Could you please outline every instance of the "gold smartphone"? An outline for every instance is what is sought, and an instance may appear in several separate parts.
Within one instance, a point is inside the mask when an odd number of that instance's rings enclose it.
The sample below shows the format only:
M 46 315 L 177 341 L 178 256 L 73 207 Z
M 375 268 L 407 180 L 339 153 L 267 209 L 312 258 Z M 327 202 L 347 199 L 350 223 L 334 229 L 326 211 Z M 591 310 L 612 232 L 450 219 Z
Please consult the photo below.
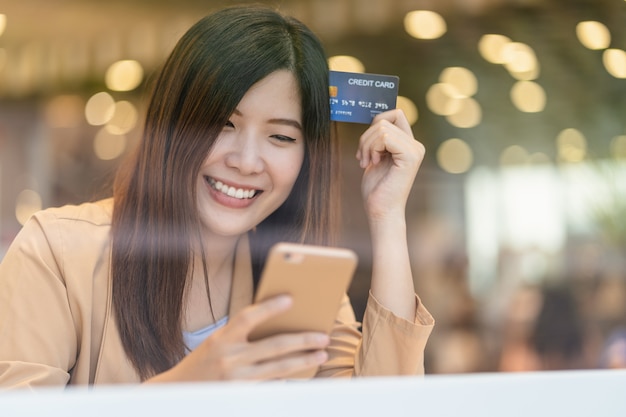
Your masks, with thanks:
M 294 300 L 291 309 L 257 326 L 249 336 L 250 341 L 273 335 L 292 332 L 315 331 L 330 334 L 342 300 L 347 291 L 353 277 L 358 261 L 356 253 L 349 249 L 280 242 L 270 249 L 255 297 L 255 303 L 280 294 L 290 294 Z M 289 378 L 303 378 L 312 377 L 317 369 L 312 369 Z

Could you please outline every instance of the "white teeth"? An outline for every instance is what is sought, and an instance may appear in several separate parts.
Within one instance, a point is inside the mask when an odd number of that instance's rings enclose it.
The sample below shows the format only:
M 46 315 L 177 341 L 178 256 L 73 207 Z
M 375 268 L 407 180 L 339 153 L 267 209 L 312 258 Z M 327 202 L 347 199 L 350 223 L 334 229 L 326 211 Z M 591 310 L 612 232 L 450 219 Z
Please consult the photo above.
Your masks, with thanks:
M 256 194 L 256 190 L 252 189 L 252 190 L 237 189 L 233 187 L 228 186 L 219 181 L 209 178 L 209 182 L 213 188 L 231 197 L 239 199 L 247 199 L 252 198 Z

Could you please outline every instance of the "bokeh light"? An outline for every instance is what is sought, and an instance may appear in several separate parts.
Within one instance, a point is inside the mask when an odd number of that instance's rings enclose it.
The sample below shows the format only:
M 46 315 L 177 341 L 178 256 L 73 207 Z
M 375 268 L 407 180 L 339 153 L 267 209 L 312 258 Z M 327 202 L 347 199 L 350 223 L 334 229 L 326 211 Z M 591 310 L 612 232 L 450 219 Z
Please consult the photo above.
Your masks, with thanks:
M 478 86 L 477 78 L 471 70 L 463 67 L 448 67 L 442 71 L 440 78 L 440 82 L 454 86 L 456 92 L 461 96 L 466 97 L 470 97 L 477 93 Z
M 578 130 L 571 127 L 560 132 L 557 138 L 557 148 L 559 159 L 563 162 L 568 162 L 573 163 L 583 161 L 587 152 L 587 141 L 584 135 Z
M 481 55 L 486 61 L 495 64 L 504 64 L 505 60 L 503 52 L 504 48 L 513 41 L 504 35 L 496 34 L 487 34 L 482 36 L 479 41 L 478 48 Z
M 93 95 L 87 102 L 85 108 L 85 116 L 88 123 L 94 126 L 104 125 L 112 119 L 115 111 L 115 102 L 112 96 L 106 92 L 100 92 Z
M 4 14 L 0 14 L 0 35 L 1 37 L 6 28 L 7 20 L 7 16 Z
M 539 74 L 539 64 L 535 52 L 529 45 L 519 42 L 512 42 L 504 46 L 502 53 L 505 67 L 507 70 L 514 78 L 522 80 L 529 80 L 536 79 Z
M 460 109 L 462 96 L 452 85 L 443 83 L 436 83 L 430 87 L 426 94 L 426 99 L 427 105 L 432 112 L 438 115 L 447 116 L 455 113 Z
M 143 79 L 143 69 L 140 63 L 134 60 L 123 60 L 113 63 L 107 70 L 105 76 L 105 82 L 108 88 L 113 91 L 132 91 L 140 85 Z
M 403 111 L 410 125 L 412 125 L 416 123 L 418 119 L 419 115 L 417 107 L 412 100 L 406 97 L 402 96 L 398 96 L 397 99 L 396 107 Z
M 336 56 L 331 56 L 328 60 L 329 69 L 335 71 L 363 73 L 365 70 L 364 64 L 360 60 L 355 57 L 346 55 L 338 55 Z
M 622 79 L 626 78 L 626 53 L 624 50 L 616 49 L 606 49 L 603 54 L 603 63 L 605 67 L 610 74 L 616 78 Z
M 620 135 L 613 138 L 610 146 L 611 156 L 616 159 L 622 160 L 626 160 L 626 135 Z
M 125 135 L 119 135 L 110 133 L 105 127 L 99 130 L 94 139 L 93 146 L 94 152 L 99 159 L 104 160 L 112 160 L 117 158 L 123 153 L 126 148 L 127 140 Z
M 477 126 L 481 122 L 482 116 L 482 110 L 480 104 L 473 98 L 469 97 L 465 97 L 459 100 L 459 107 L 457 111 L 447 116 L 448 122 L 454 126 L 461 128 L 469 128 Z
M 530 113 L 535 113 L 543 111 L 545 108 L 547 99 L 545 91 L 540 85 L 532 81 L 517 81 L 511 89 L 511 99 L 516 108 L 523 112 Z
M 508 166 L 523 165 L 529 163 L 529 152 L 523 147 L 519 145 L 513 145 L 504 149 L 500 155 L 499 161 L 501 166 Z
M 130 101 L 120 101 L 115 103 L 115 109 L 112 117 L 108 122 L 105 127 L 110 134 L 121 135 L 128 133 L 136 126 L 138 119 L 138 112 L 135 106 Z
M 447 26 L 443 17 L 436 12 L 424 10 L 418 10 L 407 13 L 404 19 L 404 26 L 407 33 L 411 36 L 417 39 L 424 39 L 429 40 L 439 38 L 445 34 L 447 30 Z
M 591 50 L 599 50 L 608 48 L 611 42 L 611 35 L 608 28 L 602 23 L 595 21 L 584 21 L 577 24 L 576 29 L 576 34 L 582 45 Z
M 473 153 L 470 146 L 463 140 L 457 138 L 453 138 L 447 140 L 441 144 L 437 150 L 437 160 L 440 167 L 448 173 L 459 174 L 467 172 L 471 167 L 473 163 Z

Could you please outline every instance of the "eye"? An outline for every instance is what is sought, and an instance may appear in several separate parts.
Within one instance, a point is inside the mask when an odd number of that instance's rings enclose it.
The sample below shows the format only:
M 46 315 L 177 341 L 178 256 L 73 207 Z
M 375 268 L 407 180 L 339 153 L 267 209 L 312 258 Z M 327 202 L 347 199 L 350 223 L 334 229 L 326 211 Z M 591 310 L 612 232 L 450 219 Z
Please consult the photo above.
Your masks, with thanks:
M 228 120 L 225 125 L 225 127 L 227 127 L 234 128 L 234 124 L 229 120 Z
M 282 135 L 272 135 L 271 137 L 276 139 L 281 142 L 296 142 L 296 139 L 293 138 L 288 136 Z

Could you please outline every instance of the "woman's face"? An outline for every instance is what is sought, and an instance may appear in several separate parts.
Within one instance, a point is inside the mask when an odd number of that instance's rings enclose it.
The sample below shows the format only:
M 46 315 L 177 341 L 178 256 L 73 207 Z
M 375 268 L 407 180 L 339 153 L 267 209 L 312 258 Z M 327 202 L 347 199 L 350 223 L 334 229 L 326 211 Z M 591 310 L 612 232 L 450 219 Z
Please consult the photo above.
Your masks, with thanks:
M 240 101 L 200 169 L 197 187 L 198 192 L 197 203 L 201 221 L 206 233 L 224 236 L 235 236 L 249 231 L 279 207 L 287 198 L 298 176 L 304 157 L 305 150 L 299 89 L 293 74 L 285 69 L 273 73 L 252 86 Z

